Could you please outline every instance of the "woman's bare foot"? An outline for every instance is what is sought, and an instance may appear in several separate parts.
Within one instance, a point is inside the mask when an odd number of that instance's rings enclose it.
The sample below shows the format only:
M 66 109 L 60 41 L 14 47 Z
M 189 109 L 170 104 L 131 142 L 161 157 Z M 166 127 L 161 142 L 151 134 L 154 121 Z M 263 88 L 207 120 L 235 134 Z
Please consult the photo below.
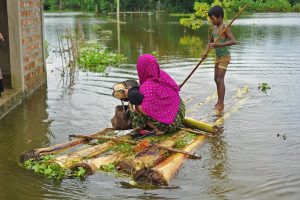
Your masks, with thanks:
M 135 127 L 134 129 L 133 127 L 133 132 L 138 132 L 143 129 L 140 127 Z
M 166 132 L 161 131 L 158 129 L 154 129 L 156 135 L 161 135 L 165 133 Z

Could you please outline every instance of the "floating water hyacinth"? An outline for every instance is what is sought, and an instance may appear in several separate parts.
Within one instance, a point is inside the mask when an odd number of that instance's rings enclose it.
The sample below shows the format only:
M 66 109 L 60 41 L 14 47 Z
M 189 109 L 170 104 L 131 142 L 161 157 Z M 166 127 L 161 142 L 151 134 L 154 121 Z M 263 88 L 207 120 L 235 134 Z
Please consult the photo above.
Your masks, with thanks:
M 263 82 L 259 84 L 258 89 L 259 89 L 263 92 L 266 93 L 267 91 L 268 90 L 272 88 L 267 84 L 268 83 Z

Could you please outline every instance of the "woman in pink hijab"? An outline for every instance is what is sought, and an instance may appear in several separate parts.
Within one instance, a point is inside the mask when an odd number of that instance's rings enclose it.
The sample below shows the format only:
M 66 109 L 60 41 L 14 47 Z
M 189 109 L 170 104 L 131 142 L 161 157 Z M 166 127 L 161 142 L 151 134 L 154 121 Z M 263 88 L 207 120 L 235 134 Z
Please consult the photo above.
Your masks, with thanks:
M 129 90 L 128 95 L 130 102 L 135 105 L 134 112 L 131 112 L 131 117 L 133 125 L 133 128 L 152 129 L 158 134 L 169 133 L 177 131 L 182 124 L 185 114 L 185 106 L 179 95 L 179 87 L 173 79 L 165 72 L 161 70 L 155 57 L 149 54 L 145 54 L 138 57 L 137 70 L 140 84 L 140 88 L 133 88 Z

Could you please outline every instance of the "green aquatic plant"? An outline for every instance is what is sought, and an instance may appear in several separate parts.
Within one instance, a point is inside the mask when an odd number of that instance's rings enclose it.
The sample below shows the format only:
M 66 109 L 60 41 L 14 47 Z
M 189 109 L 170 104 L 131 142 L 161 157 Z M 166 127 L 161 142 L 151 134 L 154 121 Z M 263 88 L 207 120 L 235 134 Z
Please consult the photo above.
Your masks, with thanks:
M 65 169 L 61 168 L 58 164 L 51 162 L 54 157 L 53 155 L 47 155 L 42 157 L 37 160 L 33 159 L 26 160 L 25 162 L 20 164 L 21 166 L 22 167 L 31 170 L 33 170 L 35 173 L 43 175 L 51 179 L 60 180 L 66 177 L 70 177 L 79 178 L 81 179 L 85 177 L 86 173 L 86 171 L 84 168 L 80 167 L 72 172 L 70 169 Z
M 261 91 L 266 93 L 267 91 L 268 90 L 272 88 L 267 84 L 268 83 L 263 82 L 259 84 L 258 89 L 262 90 Z
M 177 142 L 176 140 L 174 147 L 175 149 L 179 149 L 179 150 L 184 148 L 187 144 L 187 142 L 183 140 L 178 140 Z
M 105 73 L 107 67 L 114 66 L 118 66 L 118 65 L 126 62 L 127 58 L 122 54 L 120 54 L 112 53 L 102 49 L 100 45 L 96 43 L 87 43 L 80 47 L 79 52 L 79 56 L 77 60 L 79 65 L 81 68 L 89 71 L 96 72 Z
M 110 151 L 117 152 L 124 155 L 125 156 L 129 156 L 134 155 L 134 153 L 133 146 L 129 144 L 124 142 L 125 143 L 118 143 L 114 145 L 114 146 L 109 149 Z
M 191 133 L 185 133 L 185 136 L 184 137 L 180 139 L 175 142 L 174 148 L 180 150 L 184 148 L 186 146 L 193 140 L 195 139 L 196 135 Z
M 56 179 L 62 179 L 66 174 L 66 170 L 64 170 L 58 165 L 54 163 L 51 163 L 51 159 L 53 159 L 53 157 L 52 155 L 42 156 L 39 160 L 30 159 L 24 162 L 21 166 L 27 169 L 30 169 L 34 171 L 35 173 L 42 174 L 49 178 Z
M 173 134 L 171 134 L 167 133 L 167 134 L 158 135 L 148 136 L 147 139 L 150 140 L 150 141 L 155 143 L 165 141 L 171 138 Z
M 115 172 L 116 171 L 116 167 L 114 163 L 109 163 L 109 164 L 101 166 L 101 168 L 100 169 L 105 172 Z
M 78 167 L 76 171 L 75 169 L 72 174 L 72 178 L 73 177 L 81 179 L 85 178 L 87 170 L 82 167 Z

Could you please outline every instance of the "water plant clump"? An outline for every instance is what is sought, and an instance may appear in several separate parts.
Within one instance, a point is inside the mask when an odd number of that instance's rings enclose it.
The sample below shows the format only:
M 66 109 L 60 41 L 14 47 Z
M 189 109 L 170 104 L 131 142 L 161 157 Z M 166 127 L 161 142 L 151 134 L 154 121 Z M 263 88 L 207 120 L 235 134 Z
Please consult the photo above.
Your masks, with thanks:
M 268 90 L 272 88 L 266 83 L 264 82 L 262 83 L 260 83 L 258 87 L 258 89 L 262 90 L 261 91 L 266 93 L 267 91 Z
M 94 72 L 104 73 L 106 71 L 107 67 L 113 66 L 117 66 L 120 64 L 124 63 L 128 60 L 127 59 L 123 54 L 113 53 L 106 50 L 103 50 L 99 44 L 95 43 L 87 43 L 83 45 L 82 45 L 79 50 L 79 56 L 77 60 L 78 62 L 79 67 L 86 70 Z
M 109 163 L 109 164 L 101 166 L 101 168 L 100 169 L 105 172 L 115 172 L 116 171 L 116 167 L 114 163 Z
M 24 163 L 20 163 L 20 165 L 24 168 L 33 170 L 35 173 L 43 175 L 51 179 L 60 180 L 66 177 L 83 178 L 84 178 L 86 174 L 86 170 L 84 168 L 80 167 L 76 170 L 72 171 L 69 169 L 65 169 L 61 168 L 58 164 L 51 162 L 54 157 L 53 155 L 46 155 L 37 160 L 33 159 L 26 160 Z

